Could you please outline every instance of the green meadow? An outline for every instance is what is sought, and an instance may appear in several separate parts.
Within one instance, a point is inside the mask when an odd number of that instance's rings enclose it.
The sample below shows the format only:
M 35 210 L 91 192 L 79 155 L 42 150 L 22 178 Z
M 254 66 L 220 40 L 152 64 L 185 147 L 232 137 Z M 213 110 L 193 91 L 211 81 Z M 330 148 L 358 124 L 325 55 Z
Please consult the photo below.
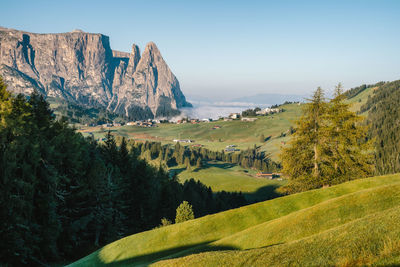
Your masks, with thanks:
M 218 266 L 222 265 L 289 266 L 301 266 L 308 265 L 331 266 L 339 263 L 345 266 L 388 263 L 399 264 L 400 232 L 398 225 L 400 217 L 400 175 L 389 175 L 357 180 L 334 186 L 305 192 L 278 198 L 172 225 L 132 235 L 112 243 L 74 263 L 70 266 L 87 266 L 111 264 L 118 266 L 135 266 L 153 264 L 161 266 Z
M 257 171 L 253 170 L 248 170 L 236 165 L 228 163 L 211 161 L 203 164 L 202 168 L 199 169 L 189 170 L 177 168 L 174 170 L 178 175 L 180 181 L 183 182 L 191 178 L 198 180 L 204 184 L 211 187 L 214 192 L 222 191 L 233 192 L 237 192 L 241 191 L 249 201 L 263 200 L 277 196 L 275 189 L 287 183 L 286 180 L 279 180 L 275 179 L 271 180 L 265 178 L 261 178 L 256 176 Z
M 200 144 L 209 149 L 216 151 L 222 150 L 229 145 L 237 145 L 237 148 L 242 149 L 252 148 L 254 145 L 261 146 L 262 150 L 271 153 L 272 157 L 277 161 L 280 148 L 283 142 L 287 141 L 287 137 L 280 137 L 281 133 L 286 132 L 294 122 L 301 115 L 301 105 L 295 104 L 283 105 L 284 112 L 267 116 L 259 116 L 255 122 L 245 122 L 240 120 L 226 121 L 217 121 L 206 123 L 193 124 L 189 123 L 181 124 L 158 124 L 158 127 L 146 128 L 135 126 L 123 126 L 119 127 L 103 128 L 99 126 L 93 127 L 78 126 L 80 132 L 87 136 L 90 132 L 96 139 L 104 137 L 105 133 L 110 129 L 114 134 L 141 141 L 147 140 L 158 141 L 164 143 L 173 143 L 173 139 L 194 139 L 196 144 Z M 271 138 L 265 142 L 260 142 L 260 135 Z M 220 126 L 220 129 L 212 129 L 216 126 Z

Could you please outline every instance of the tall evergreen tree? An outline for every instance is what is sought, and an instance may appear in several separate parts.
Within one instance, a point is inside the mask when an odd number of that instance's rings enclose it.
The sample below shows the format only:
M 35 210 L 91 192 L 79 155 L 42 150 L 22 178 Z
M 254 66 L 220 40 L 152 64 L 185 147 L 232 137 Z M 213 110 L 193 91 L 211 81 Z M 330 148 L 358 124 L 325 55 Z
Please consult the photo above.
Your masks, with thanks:
M 336 87 L 334 97 L 330 102 L 327 119 L 328 123 L 328 142 L 327 152 L 329 156 L 331 174 L 328 177 L 327 184 L 335 184 L 357 178 L 365 177 L 373 173 L 373 157 L 370 151 L 372 151 L 372 142 L 367 140 L 368 126 L 362 124 L 363 118 L 350 110 L 350 104 L 345 102 L 346 98 L 343 92 L 340 82 Z
M 305 105 L 302 116 L 296 123 L 296 127 L 292 138 L 287 147 L 283 147 L 281 156 L 283 168 L 283 172 L 290 177 L 291 182 L 288 191 L 301 191 L 339 183 L 353 179 L 365 177 L 371 174 L 373 169 L 369 152 L 371 149 L 371 143 L 366 141 L 367 131 L 367 127 L 360 124 L 363 119 L 348 109 L 351 106 L 343 101 L 347 98 L 343 95 L 340 83 L 336 88 L 334 98 L 328 103 L 324 100 L 322 88 L 318 88 L 315 92 L 310 102 Z
M 324 142 L 326 141 L 325 120 L 327 106 L 322 89 L 318 87 L 309 103 L 303 106 L 303 114 L 300 119 L 296 122 L 296 131 L 293 135 L 292 139 L 287 146 L 283 148 L 281 156 L 283 169 L 282 171 L 290 177 L 293 188 L 298 188 L 295 190 L 302 190 L 320 186 L 322 185 L 321 177 L 323 177 L 325 169 L 324 162 Z

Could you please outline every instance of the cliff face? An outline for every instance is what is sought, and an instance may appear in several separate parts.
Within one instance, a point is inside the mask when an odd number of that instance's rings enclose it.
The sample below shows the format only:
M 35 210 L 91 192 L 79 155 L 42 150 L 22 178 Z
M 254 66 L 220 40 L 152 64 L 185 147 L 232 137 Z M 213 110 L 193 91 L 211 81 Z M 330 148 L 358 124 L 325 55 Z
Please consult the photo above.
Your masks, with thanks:
M 190 106 L 187 102 L 179 87 L 179 82 L 168 67 L 154 43 L 149 43 L 141 57 L 138 46 L 134 45 L 131 54 L 111 50 L 108 37 L 101 34 L 95 34 L 79 31 L 57 34 L 36 34 L 8 29 L 0 28 L 0 73 L 8 85 L 10 90 L 16 93 L 30 94 L 34 88 L 47 96 L 58 97 L 81 104 L 92 106 L 100 105 L 118 113 L 137 118 L 146 118 L 156 116 L 162 116 L 181 107 Z

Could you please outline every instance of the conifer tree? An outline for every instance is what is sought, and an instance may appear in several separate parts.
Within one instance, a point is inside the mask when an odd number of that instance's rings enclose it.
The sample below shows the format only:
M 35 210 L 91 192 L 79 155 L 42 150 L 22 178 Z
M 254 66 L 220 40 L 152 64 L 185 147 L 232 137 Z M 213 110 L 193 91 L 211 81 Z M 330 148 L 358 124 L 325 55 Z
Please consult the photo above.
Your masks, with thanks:
M 184 161 L 184 165 L 188 171 L 189 169 L 190 171 L 191 166 L 190 159 L 187 157 L 185 157 Z
M 187 201 L 183 201 L 176 210 L 176 214 L 175 223 L 179 223 L 193 219 L 194 219 L 194 213 L 192 207 Z
M 198 158 L 196 162 L 196 166 L 197 168 L 201 168 L 202 167 L 202 163 L 201 158 Z
M 360 125 L 362 118 L 358 116 L 353 112 L 349 110 L 349 105 L 344 102 L 345 98 L 342 91 L 340 83 L 336 88 L 335 97 L 328 103 L 325 101 L 322 89 L 318 88 L 315 92 L 312 99 L 304 107 L 302 116 L 296 123 L 296 127 L 292 138 L 287 147 L 283 148 L 281 156 L 283 168 L 283 172 L 289 176 L 291 181 L 287 191 L 301 191 L 324 186 L 336 184 L 352 179 L 364 177 L 372 173 L 371 156 L 368 152 L 371 147 L 371 143 L 365 141 L 367 134 L 367 127 Z
M 366 141 L 368 128 L 367 126 L 361 124 L 363 118 L 350 110 L 350 104 L 345 103 L 346 96 L 343 93 L 341 84 L 336 85 L 334 97 L 330 102 L 327 119 L 328 121 L 328 128 L 329 160 L 332 167 L 328 183 L 335 184 L 357 178 L 365 177 L 373 173 L 372 154 L 368 152 L 372 150 L 372 141 Z

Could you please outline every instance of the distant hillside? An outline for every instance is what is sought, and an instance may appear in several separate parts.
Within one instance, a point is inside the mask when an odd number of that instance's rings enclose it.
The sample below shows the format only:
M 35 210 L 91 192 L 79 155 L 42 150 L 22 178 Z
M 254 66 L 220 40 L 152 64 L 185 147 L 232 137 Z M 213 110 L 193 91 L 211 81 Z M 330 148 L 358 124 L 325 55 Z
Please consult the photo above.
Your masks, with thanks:
M 296 264 L 301 265 L 332 265 L 339 264 L 343 261 L 353 262 L 362 257 L 365 252 L 377 257 L 370 260 L 391 260 L 392 254 L 398 252 L 400 233 L 397 223 L 400 215 L 400 175 L 393 175 L 357 180 L 328 188 L 315 190 L 279 198 L 173 225 L 133 235 L 112 243 L 71 265 L 72 266 L 107 264 L 111 263 L 117 266 L 147 264 L 168 258 L 175 258 L 193 254 L 192 256 L 159 262 L 159 266 L 188 266 L 255 265 L 259 266 Z M 222 251 L 202 254 L 195 253 L 216 250 Z M 394 263 L 400 263 L 397 257 Z
M 400 160 L 399 156 L 400 146 L 400 80 L 395 81 L 382 84 L 361 108 L 361 111 L 365 112 L 368 111 L 368 119 L 371 126 L 370 131 L 371 138 L 375 138 L 375 147 L 376 151 L 375 156 L 377 173 L 382 174 L 400 172 Z

